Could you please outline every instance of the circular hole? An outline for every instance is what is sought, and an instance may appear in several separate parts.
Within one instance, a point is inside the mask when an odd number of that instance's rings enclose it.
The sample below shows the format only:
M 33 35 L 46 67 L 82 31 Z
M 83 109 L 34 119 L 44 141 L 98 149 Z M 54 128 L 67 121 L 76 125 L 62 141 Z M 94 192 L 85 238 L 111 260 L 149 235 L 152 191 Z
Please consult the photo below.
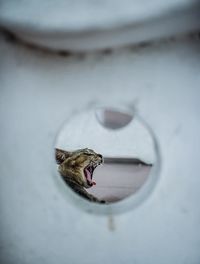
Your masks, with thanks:
M 133 114 L 129 113 L 122 112 L 116 109 L 106 108 L 100 108 L 95 111 L 96 117 L 100 124 L 106 128 L 113 129 L 118 129 L 124 127 L 129 124 L 132 120 L 133 118 Z
M 57 164 L 56 168 L 64 183 L 66 192 L 78 205 L 90 212 L 103 213 L 118 213 L 138 205 L 150 192 L 153 188 L 157 180 L 160 161 L 158 145 L 151 129 L 138 114 L 133 114 L 124 110 L 107 107 L 87 109 L 73 115 L 65 122 L 56 139 L 55 148 L 56 160 Z

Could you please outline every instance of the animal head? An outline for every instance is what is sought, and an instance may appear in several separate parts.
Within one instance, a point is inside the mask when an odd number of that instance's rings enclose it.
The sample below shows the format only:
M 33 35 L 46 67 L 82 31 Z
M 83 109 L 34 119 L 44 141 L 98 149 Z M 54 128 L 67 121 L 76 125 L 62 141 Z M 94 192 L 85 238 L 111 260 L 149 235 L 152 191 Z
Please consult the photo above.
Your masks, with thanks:
M 103 158 L 101 154 L 98 154 L 91 149 L 86 148 L 84 149 L 80 149 L 75 151 L 69 152 L 59 149 L 55 149 L 56 159 L 58 165 L 58 170 L 62 176 L 65 180 L 69 179 L 75 182 L 79 185 L 86 188 L 89 188 L 96 184 L 92 179 L 93 179 L 93 173 L 96 167 L 99 165 L 103 162 Z

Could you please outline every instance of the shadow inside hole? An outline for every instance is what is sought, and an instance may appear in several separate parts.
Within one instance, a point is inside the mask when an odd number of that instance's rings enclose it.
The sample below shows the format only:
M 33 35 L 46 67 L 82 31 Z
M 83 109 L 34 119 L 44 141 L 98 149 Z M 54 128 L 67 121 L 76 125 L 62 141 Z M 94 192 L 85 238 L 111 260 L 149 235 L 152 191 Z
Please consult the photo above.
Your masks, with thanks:
M 99 108 L 101 109 L 97 109 L 95 113 L 96 115 L 96 117 L 99 123 L 106 128 L 113 129 L 118 129 L 126 126 L 132 121 L 133 117 L 133 115 L 129 113 L 119 112 L 121 111 L 117 110 L 106 108 Z

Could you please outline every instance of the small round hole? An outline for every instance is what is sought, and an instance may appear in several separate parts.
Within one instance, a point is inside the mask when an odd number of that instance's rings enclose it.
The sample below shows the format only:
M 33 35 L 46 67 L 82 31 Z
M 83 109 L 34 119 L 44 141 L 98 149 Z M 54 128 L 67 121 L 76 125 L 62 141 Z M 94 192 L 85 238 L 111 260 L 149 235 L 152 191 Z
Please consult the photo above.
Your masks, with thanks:
M 126 126 L 131 122 L 133 118 L 133 114 L 129 113 L 121 112 L 121 111 L 109 108 L 99 108 L 94 112 L 96 113 L 96 117 L 99 123 L 106 128 L 113 129 L 117 129 L 122 128 Z

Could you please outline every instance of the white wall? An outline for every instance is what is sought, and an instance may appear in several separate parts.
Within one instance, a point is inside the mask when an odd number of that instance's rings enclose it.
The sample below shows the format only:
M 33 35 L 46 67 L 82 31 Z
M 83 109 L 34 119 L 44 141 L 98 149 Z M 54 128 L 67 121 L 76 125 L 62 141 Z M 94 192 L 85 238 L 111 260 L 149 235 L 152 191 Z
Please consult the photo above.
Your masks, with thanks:
M 30 263 L 80 263 L 84 264 L 95 263 L 177 263 L 199 263 L 200 258 L 199 243 L 200 237 L 199 226 L 200 209 L 199 204 L 200 195 L 199 160 L 200 152 L 199 93 L 200 77 L 199 71 L 200 65 L 199 55 L 200 47 L 198 39 L 182 39 L 178 41 L 166 42 L 139 49 L 119 49 L 108 55 L 98 53 L 89 55 L 82 58 L 78 56 L 63 57 L 58 55 L 25 48 L 17 44 L 8 43 L 1 36 L 0 45 L 0 120 L 1 124 L 0 135 L 1 140 L 0 155 L 0 200 L 1 206 L 0 221 L 1 233 L 0 237 L 1 263 L 25 264 Z M 108 103 L 115 102 L 120 104 L 133 101 L 139 112 L 154 130 L 161 150 L 162 166 L 159 180 L 153 192 L 140 206 L 126 213 L 112 217 L 88 214 L 72 203 L 66 191 L 55 181 L 53 149 L 57 132 L 65 119 L 74 111 L 95 100 Z

